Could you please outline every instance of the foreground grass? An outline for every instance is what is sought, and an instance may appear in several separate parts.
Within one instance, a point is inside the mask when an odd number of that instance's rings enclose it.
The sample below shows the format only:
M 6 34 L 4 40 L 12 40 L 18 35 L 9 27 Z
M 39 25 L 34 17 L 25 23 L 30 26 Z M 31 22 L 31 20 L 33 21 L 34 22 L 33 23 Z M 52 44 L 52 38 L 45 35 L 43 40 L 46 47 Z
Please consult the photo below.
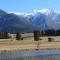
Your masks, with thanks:
M 24 38 L 23 40 L 16 41 L 18 40 L 12 39 L 0 39 L 0 50 L 13 50 L 18 49 L 22 50 L 23 49 L 32 49 L 30 50 L 35 49 L 37 48 L 37 44 L 38 42 L 34 41 L 34 38 L 32 37 L 26 37 L 28 38 Z M 55 39 L 51 42 L 48 42 L 48 38 L 47 40 L 48 37 L 41 37 L 42 40 L 39 40 L 39 46 L 38 48 L 40 49 L 44 49 L 42 50 L 47 49 L 60 49 L 60 42 L 59 38 L 60 40 L 60 36 L 56 37 L 51 37 Z

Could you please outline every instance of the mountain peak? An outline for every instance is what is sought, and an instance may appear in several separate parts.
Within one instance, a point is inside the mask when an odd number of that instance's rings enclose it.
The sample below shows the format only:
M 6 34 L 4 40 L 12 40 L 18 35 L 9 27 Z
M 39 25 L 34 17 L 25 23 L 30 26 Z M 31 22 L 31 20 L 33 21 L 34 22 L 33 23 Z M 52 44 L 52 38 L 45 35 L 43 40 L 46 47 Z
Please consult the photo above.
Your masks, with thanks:
M 60 13 L 60 12 L 56 10 L 53 8 L 52 9 L 48 8 L 50 9 L 45 9 L 37 10 L 33 10 L 33 13 L 35 13 L 39 12 L 43 14 L 48 15 L 52 13 Z

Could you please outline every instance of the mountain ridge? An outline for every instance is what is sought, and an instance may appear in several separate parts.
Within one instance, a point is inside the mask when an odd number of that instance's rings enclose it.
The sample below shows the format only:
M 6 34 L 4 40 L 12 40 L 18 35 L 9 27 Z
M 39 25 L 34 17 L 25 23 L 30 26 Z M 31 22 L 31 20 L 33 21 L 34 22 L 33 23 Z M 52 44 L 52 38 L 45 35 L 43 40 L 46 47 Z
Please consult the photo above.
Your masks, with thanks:
M 30 13 L 17 13 L 16 12 L 14 13 L 14 12 L 9 13 L 2 10 L 0 10 L 0 31 L 10 31 L 11 30 L 11 31 L 22 31 L 23 30 L 24 33 L 26 31 L 27 32 L 27 31 L 33 31 L 34 29 L 45 30 L 45 29 L 54 29 L 57 30 L 57 29 L 60 29 L 60 12 L 57 11 L 53 9 L 42 9 L 42 10 L 34 10 L 33 12 L 30 12 Z M 15 30 L 15 28 L 17 29 Z M 12 28 L 12 27 L 14 27 Z M 26 30 L 24 31 L 24 30 Z M 9 28 L 10 27 L 10 28 Z M 13 28 L 14 28 L 14 29 Z M 7 29 L 7 30 L 6 30 Z M 18 30 L 19 29 L 19 30 Z

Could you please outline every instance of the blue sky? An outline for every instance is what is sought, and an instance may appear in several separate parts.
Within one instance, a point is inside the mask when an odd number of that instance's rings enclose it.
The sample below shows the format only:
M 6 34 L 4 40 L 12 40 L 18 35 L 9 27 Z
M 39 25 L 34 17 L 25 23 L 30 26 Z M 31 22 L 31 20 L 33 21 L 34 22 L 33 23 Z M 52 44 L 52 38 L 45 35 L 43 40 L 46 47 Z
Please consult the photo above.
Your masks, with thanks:
M 4 10 L 8 12 L 20 12 L 24 13 L 27 12 L 31 12 L 33 10 L 37 10 L 41 9 L 45 8 L 43 9 L 48 8 L 53 8 L 59 11 L 60 11 L 60 0 L 0 0 L 0 9 Z

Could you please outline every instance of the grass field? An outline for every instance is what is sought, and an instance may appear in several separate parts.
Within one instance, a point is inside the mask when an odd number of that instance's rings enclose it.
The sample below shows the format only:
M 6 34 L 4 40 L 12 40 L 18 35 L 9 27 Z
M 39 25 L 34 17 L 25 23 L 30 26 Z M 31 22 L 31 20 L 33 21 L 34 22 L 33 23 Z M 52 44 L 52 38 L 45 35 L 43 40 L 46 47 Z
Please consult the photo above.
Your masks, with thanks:
M 25 50 L 24 49 L 28 50 L 26 49 L 31 50 L 37 49 L 37 46 L 38 42 L 39 42 L 38 50 L 39 49 L 44 49 L 42 50 L 49 49 L 60 49 L 60 36 L 54 36 L 56 37 L 50 36 L 49 37 L 54 38 L 52 41 L 53 42 L 48 42 L 48 37 L 43 37 L 39 37 L 43 40 L 40 40 L 37 42 L 33 40 L 35 39 L 32 37 L 27 37 L 22 39 L 24 40 L 19 40 L 19 41 L 14 38 L 8 39 L 0 39 L 0 50 L 16 50 L 14 49 L 23 50 L 21 49 Z

